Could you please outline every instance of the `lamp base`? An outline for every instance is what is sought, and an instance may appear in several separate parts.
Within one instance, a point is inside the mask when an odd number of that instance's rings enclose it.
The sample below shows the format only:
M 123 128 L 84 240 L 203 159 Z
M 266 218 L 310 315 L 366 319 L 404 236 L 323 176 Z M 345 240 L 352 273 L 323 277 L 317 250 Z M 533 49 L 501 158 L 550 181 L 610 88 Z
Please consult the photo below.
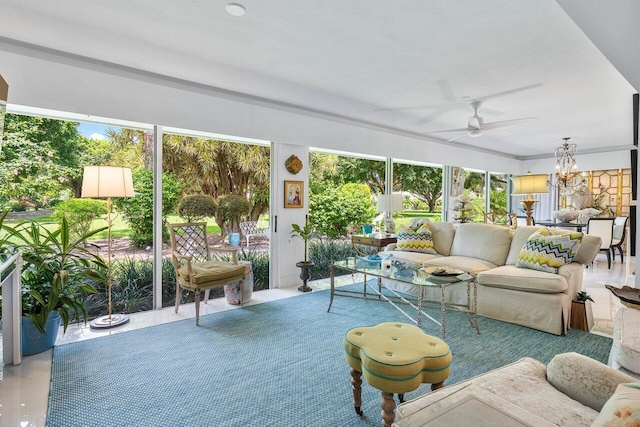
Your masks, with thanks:
M 130 319 L 128 315 L 122 314 L 113 314 L 99 317 L 90 322 L 90 329 L 107 329 L 123 325 L 129 322 Z
M 521 201 L 525 206 L 526 210 L 527 220 L 527 225 L 529 226 L 533 225 L 533 220 L 532 211 L 533 205 L 539 200 L 533 199 L 529 196 L 528 198 Z

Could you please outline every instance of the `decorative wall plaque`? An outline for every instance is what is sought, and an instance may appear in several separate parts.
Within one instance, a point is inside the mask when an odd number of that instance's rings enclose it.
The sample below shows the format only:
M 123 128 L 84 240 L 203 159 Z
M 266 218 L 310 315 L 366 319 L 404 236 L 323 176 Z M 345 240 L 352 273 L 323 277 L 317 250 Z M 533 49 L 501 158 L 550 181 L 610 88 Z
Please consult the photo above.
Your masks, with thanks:
M 302 168 L 303 166 L 302 162 L 297 156 L 293 155 L 291 155 L 285 162 L 285 166 L 288 171 L 293 174 L 297 174 Z

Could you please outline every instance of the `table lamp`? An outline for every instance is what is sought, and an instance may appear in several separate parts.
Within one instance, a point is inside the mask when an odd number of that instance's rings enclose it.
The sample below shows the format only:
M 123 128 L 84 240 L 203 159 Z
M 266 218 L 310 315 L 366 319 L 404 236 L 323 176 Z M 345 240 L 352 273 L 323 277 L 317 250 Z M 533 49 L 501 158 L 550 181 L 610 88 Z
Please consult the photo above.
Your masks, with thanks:
M 397 211 L 405 209 L 402 202 L 402 196 L 399 192 L 386 195 L 381 195 L 377 197 L 377 208 L 379 212 L 383 212 L 385 216 L 385 230 L 386 234 L 391 234 L 395 233 L 395 223 L 392 216 L 392 212 Z
M 122 314 L 112 314 L 112 305 L 111 292 L 112 288 L 111 269 L 111 231 L 114 218 L 112 218 L 112 198 L 133 197 L 134 195 L 131 168 L 112 166 L 85 166 L 83 176 L 82 193 L 81 197 L 100 198 L 107 198 L 107 217 L 108 237 L 107 246 L 108 250 L 107 273 L 108 305 L 108 315 L 99 317 L 93 320 L 90 324 L 92 329 L 106 329 L 124 324 L 129 321 L 129 316 Z
M 526 175 L 511 177 L 513 185 L 512 195 L 526 195 L 527 197 L 520 201 L 525 205 L 527 217 L 527 225 L 533 225 L 532 214 L 532 207 L 538 200 L 532 198 L 532 194 L 549 193 L 547 185 L 549 176 L 545 174 L 533 174 L 529 171 Z

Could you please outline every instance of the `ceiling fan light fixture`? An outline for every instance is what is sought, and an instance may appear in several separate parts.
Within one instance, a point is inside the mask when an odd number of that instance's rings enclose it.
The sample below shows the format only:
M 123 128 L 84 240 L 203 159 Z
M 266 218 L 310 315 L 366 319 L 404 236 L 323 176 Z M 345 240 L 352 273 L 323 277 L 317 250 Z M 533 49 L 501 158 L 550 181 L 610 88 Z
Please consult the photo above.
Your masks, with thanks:
M 469 134 L 470 137 L 477 137 L 482 135 L 483 133 L 481 129 L 471 129 L 468 134 Z

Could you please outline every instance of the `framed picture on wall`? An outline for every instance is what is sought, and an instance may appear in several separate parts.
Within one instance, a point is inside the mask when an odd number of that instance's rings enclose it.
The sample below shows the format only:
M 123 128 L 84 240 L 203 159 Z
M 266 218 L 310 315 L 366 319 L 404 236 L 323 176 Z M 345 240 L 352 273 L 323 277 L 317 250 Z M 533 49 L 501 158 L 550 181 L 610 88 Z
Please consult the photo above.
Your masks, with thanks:
M 284 191 L 285 197 L 284 208 L 302 208 L 304 199 L 304 181 L 296 181 L 284 180 Z

